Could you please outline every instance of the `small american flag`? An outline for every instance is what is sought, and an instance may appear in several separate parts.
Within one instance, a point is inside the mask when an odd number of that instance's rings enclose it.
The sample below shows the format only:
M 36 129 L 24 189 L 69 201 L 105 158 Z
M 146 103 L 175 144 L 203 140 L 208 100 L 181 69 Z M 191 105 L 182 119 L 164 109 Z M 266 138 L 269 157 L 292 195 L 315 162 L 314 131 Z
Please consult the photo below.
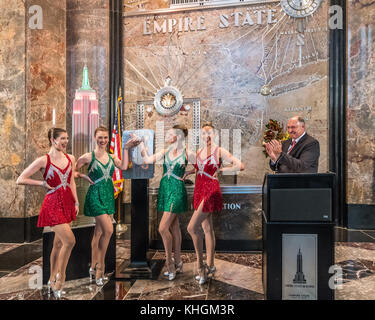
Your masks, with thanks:
M 119 96 L 117 100 L 117 106 L 114 119 L 114 125 L 111 143 L 110 148 L 110 153 L 114 154 L 122 161 L 122 128 L 122 104 L 121 87 L 120 89 Z M 116 167 L 113 174 L 114 194 L 116 199 L 119 193 L 123 190 L 123 184 L 124 180 L 122 175 L 122 171 L 117 168 Z

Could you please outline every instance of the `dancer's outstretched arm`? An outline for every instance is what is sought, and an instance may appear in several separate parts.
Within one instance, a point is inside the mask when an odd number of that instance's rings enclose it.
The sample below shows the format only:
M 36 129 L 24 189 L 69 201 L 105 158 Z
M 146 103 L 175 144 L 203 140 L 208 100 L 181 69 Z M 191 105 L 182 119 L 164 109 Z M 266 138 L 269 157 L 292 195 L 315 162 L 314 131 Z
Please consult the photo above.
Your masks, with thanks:
M 151 164 L 156 162 L 157 161 L 161 160 L 164 156 L 166 152 L 166 151 L 164 148 L 163 150 L 152 155 L 148 155 L 147 150 L 145 146 L 143 140 L 140 144 L 141 150 L 141 154 L 145 163 L 147 164 Z
M 220 172 L 232 172 L 234 173 L 239 171 L 243 171 L 245 167 L 244 166 L 244 165 L 240 160 L 233 156 L 230 152 L 225 149 L 220 147 L 219 150 L 221 157 L 225 162 L 232 164 L 231 166 L 227 166 L 222 168 L 220 168 Z
M 140 144 L 140 142 L 139 138 L 131 134 L 131 137 L 126 143 L 123 150 L 123 156 L 121 161 L 116 155 L 111 155 L 114 161 L 115 166 L 119 169 L 122 170 L 126 170 L 128 169 L 129 161 L 129 155 L 128 150 Z

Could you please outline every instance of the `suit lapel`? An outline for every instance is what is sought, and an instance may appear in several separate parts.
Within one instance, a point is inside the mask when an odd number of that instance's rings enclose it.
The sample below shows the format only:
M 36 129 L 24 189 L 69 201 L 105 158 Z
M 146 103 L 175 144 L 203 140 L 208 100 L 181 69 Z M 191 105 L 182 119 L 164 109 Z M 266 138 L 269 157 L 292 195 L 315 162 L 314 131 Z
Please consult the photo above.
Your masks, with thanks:
M 285 141 L 284 142 L 282 145 L 282 151 L 285 153 L 287 153 L 288 149 L 292 142 L 292 139 L 289 139 Z
M 307 132 L 296 144 L 289 154 L 292 155 L 296 154 L 299 149 L 304 145 L 304 141 L 305 141 L 307 137 Z

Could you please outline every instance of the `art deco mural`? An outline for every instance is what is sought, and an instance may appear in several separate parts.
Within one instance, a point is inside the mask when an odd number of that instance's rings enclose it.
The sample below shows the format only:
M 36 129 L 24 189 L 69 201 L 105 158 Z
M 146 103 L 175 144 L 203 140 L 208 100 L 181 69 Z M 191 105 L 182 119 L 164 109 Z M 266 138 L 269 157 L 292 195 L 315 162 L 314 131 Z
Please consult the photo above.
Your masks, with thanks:
M 169 7 L 168 1 L 150 2 L 144 1 L 137 8 L 134 1 L 128 1 L 125 5 L 124 23 L 125 121 L 127 127 L 135 128 L 140 120 L 143 127 L 155 129 L 157 121 L 164 120 L 166 127 L 176 122 L 185 123 L 190 129 L 204 121 L 213 121 L 217 129 L 231 129 L 228 136 L 233 137 L 233 129 L 241 130 L 241 155 L 247 169 L 238 175 L 237 184 L 261 184 L 268 163 L 262 152 L 262 136 L 265 124 L 271 118 L 285 122 L 290 116 L 301 115 L 306 119 L 308 132 L 319 140 L 321 145 L 320 172 L 327 171 L 328 52 L 327 11 L 326 3 L 312 2 L 311 11 L 291 12 L 285 3 L 277 1 L 260 5 L 251 3 L 233 6 L 210 8 L 186 8 L 182 11 L 177 8 L 160 10 Z M 161 116 L 153 106 L 155 95 L 163 86 L 167 78 L 182 93 L 184 104 L 180 112 L 170 117 Z M 309 15 L 303 21 L 292 16 Z M 158 13 L 146 10 L 158 9 Z M 234 182 L 228 178 L 227 183 Z
M 306 120 L 308 132 L 319 140 L 321 148 L 320 172 L 327 171 L 328 109 L 328 4 L 319 1 L 303 2 L 298 10 L 293 9 L 287 1 L 273 1 L 260 4 L 249 1 L 206 1 L 202 7 L 191 1 L 125 1 L 124 28 L 124 77 L 125 125 L 128 129 L 143 128 L 155 129 L 168 128 L 176 123 L 185 124 L 191 131 L 189 136 L 190 146 L 195 146 L 200 142 L 196 131 L 204 121 L 212 121 L 217 129 L 220 143 L 233 152 L 237 143 L 240 150 L 239 154 L 245 165 L 245 170 L 236 176 L 219 176 L 221 184 L 230 185 L 225 194 L 225 208 L 215 222 L 219 239 L 253 240 L 258 242 L 261 238 L 261 186 L 265 172 L 269 172 L 268 161 L 264 156 L 262 144 L 264 127 L 271 117 L 285 123 L 289 117 L 302 115 Z M 155 167 L 155 178 L 151 180 L 150 220 L 154 226 L 161 216 L 155 213 L 155 201 L 162 170 L 160 165 Z M 191 212 L 180 221 L 185 231 Z M 151 230 L 151 239 L 157 238 L 157 230 Z M 240 190 L 240 186 L 247 186 Z

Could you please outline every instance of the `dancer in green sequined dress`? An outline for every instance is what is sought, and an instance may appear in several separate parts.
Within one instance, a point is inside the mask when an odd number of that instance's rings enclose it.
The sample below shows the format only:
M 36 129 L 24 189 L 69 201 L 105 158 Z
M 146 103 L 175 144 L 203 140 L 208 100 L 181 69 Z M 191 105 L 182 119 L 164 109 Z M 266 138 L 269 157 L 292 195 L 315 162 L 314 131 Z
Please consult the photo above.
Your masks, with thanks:
M 115 167 L 121 170 L 127 170 L 129 161 L 128 149 L 140 143 L 136 139 L 132 138 L 127 142 L 123 151 L 123 159 L 121 160 L 116 156 L 107 152 L 106 150 L 109 140 L 109 133 L 107 128 L 103 127 L 98 127 L 95 132 L 96 147 L 94 151 L 85 154 L 78 159 L 77 163 L 76 170 L 88 165 L 88 176 L 76 171 L 76 177 L 80 177 L 85 179 L 91 184 L 86 195 L 84 210 L 84 215 L 94 217 L 96 222 L 94 233 L 91 244 L 92 250 L 91 267 L 89 270 L 90 280 L 96 279 L 96 284 L 100 286 L 104 284 L 102 280 L 107 280 L 104 276 L 105 266 L 105 257 L 108 245 L 113 232 L 113 223 L 110 215 L 115 214 L 115 204 L 113 180 L 112 179 Z
M 88 168 L 88 176 L 93 183 L 89 188 L 86 197 L 84 207 L 84 216 L 91 216 L 95 217 L 104 214 L 111 215 L 115 213 L 115 204 L 113 180 L 112 179 L 115 168 L 114 161 L 110 154 L 107 152 L 108 160 L 106 164 L 104 164 L 95 158 L 95 150 L 92 153 L 92 159 Z
M 181 232 L 179 222 L 178 215 L 187 211 L 188 207 L 187 198 L 187 194 L 184 181 L 186 168 L 190 154 L 185 147 L 185 138 L 187 135 L 187 128 L 178 125 L 174 125 L 173 129 L 168 130 L 165 141 L 171 145 L 166 149 L 148 157 L 144 144 L 141 142 L 142 153 L 145 163 L 151 164 L 159 160 L 164 159 L 163 168 L 163 176 L 161 180 L 158 194 L 157 209 L 163 212 L 159 227 L 159 232 L 162 238 L 166 254 L 167 272 L 163 273 L 172 281 L 178 272 L 182 272 L 181 249 Z M 172 248 L 174 248 L 174 260 L 172 257 Z
M 188 208 L 187 201 L 187 194 L 183 178 L 187 163 L 186 150 L 184 149 L 180 155 L 172 160 L 171 160 L 169 155 L 173 148 L 169 148 L 164 156 L 163 171 L 163 176 L 160 182 L 157 205 L 157 211 L 170 212 L 178 214 L 186 212 Z

